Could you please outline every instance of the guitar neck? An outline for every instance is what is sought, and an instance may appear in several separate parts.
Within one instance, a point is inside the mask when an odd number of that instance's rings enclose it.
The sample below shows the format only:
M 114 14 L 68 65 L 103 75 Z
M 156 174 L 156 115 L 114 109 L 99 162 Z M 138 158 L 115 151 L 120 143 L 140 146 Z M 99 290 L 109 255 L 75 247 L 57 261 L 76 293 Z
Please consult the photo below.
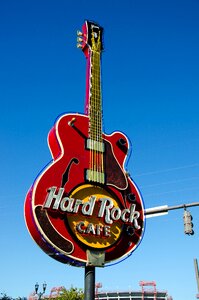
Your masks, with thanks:
M 102 107 L 101 84 L 101 61 L 102 41 L 102 33 L 103 29 L 96 24 L 92 22 L 86 21 L 82 28 L 84 33 L 79 33 L 77 34 L 83 38 L 78 38 L 78 42 L 81 42 L 80 46 L 85 54 L 87 60 L 86 81 L 86 98 L 85 113 L 89 116 L 88 133 L 88 138 L 86 141 L 86 147 L 90 152 L 90 156 L 89 169 L 86 170 L 86 180 L 96 182 L 103 184 L 105 183 L 104 162 L 104 158 L 105 146 L 103 142 L 102 135 Z
M 89 135 L 90 139 L 101 142 L 102 138 L 102 104 L 101 81 L 101 56 L 100 52 L 94 51 L 90 51 L 90 52 L 87 58 L 87 65 L 86 92 L 86 101 L 85 110 L 89 117 Z
M 93 52 L 92 51 L 91 56 L 90 81 L 89 79 L 90 85 L 90 93 L 88 111 L 89 118 L 90 122 L 89 127 L 90 132 L 89 132 L 91 140 L 101 141 L 102 139 L 102 103 L 101 82 L 101 78 L 100 61 L 101 61 L 99 52 Z

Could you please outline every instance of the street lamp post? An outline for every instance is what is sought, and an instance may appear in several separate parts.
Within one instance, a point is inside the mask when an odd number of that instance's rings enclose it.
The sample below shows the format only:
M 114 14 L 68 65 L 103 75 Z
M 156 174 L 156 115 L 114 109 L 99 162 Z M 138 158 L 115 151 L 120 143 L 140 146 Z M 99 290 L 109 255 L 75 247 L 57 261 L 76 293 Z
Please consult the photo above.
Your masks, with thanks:
M 40 300 L 42 296 L 45 292 L 46 290 L 47 285 L 44 281 L 43 286 L 43 291 L 42 292 L 38 292 L 39 286 L 39 285 L 37 282 L 35 285 L 35 294 L 39 295 L 38 296 L 38 300 Z

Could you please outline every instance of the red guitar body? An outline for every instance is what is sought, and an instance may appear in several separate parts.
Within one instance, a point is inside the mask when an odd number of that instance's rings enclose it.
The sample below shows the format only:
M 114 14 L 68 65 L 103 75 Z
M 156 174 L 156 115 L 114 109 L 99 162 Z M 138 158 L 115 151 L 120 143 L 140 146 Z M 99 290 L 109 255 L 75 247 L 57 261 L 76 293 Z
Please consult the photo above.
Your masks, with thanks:
M 88 264 L 88 251 L 104 253 L 104 264 L 113 260 L 121 258 L 131 253 L 138 245 L 142 237 L 144 229 L 144 212 L 142 199 L 137 188 L 125 170 L 125 165 L 129 148 L 128 138 L 120 132 L 115 132 L 109 136 L 102 132 L 102 139 L 97 144 L 101 148 L 96 150 L 95 146 L 89 146 L 90 136 L 90 119 L 88 115 L 78 114 L 66 114 L 59 117 L 49 134 L 48 139 L 49 146 L 52 156 L 52 162 L 39 174 L 27 195 L 25 203 L 25 219 L 30 234 L 40 247 L 51 257 L 61 262 L 77 266 L 83 266 Z M 103 169 L 91 171 L 91 165 L 101 164 L 103 159 Z M 94 151 L 95 158 L 94 164 L 92 156 Z

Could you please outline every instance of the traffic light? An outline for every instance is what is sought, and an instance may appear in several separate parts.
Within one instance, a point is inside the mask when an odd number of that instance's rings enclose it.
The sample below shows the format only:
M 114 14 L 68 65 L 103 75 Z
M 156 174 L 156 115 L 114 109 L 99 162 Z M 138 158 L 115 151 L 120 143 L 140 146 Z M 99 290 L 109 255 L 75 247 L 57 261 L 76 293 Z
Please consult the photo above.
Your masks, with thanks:
M 193 235 L 194 234 L 193 227 L 192 218 L 193 220 L 191 213 L 185 209 L 184 212 L 183 218 L 184 222 L 184 233 L 189 235 Z

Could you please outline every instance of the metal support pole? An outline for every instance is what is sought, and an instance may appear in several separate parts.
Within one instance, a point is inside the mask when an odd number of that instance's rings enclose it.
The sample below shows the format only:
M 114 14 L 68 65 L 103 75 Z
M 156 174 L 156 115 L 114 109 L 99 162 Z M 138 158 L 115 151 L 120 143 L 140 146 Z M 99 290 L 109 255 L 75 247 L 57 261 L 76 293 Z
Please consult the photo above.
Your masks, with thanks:
M 85 274 L 84 291 L 84 300 L 94 300 L 95 298 L 95 267 L 93 266 L 86 266 L 85 269 Z
M 198 291 L 199 293 L 199 272 L 197 259 L 194 259 L 194 264 L 196 279 Z

